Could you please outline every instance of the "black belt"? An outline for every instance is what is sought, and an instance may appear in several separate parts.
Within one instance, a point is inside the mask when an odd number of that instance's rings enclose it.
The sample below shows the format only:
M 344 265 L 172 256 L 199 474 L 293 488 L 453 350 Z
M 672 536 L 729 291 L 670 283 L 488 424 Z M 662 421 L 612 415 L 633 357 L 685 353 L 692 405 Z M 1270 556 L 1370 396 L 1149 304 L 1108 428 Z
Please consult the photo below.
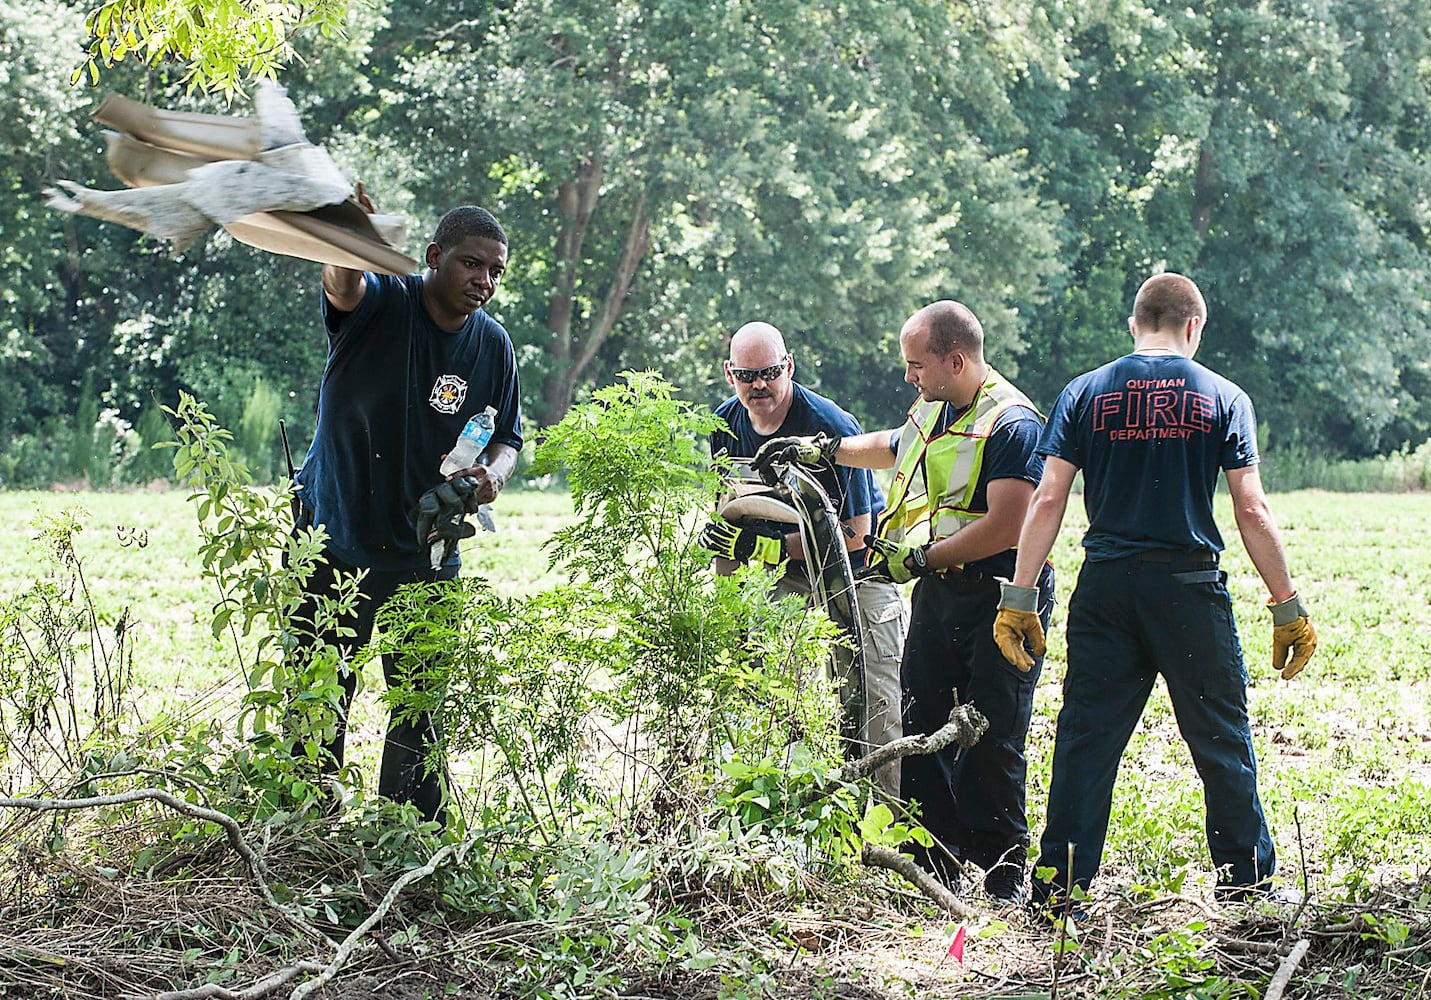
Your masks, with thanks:
M 1126 557 L 1127 562 L 1148 564 L 1167 569 L 1174 581 L 1184 584 L 1224 582 L 1224 576 L 1218 568 L 1219 554 L 1209 549 L 1182 550 L 1168 549 L 1148 549 Z
M 970 584 L 997 579 L 993 573 L 978 568 L 970 569 L 959 567 L 950 567 L 946 569 L 933 571 L 929 575 L 950 583 L 961 583 Z
M 1143 550 L 1126 557 L 1133 560 L 1162 563 L 1176 563 L 1217 564 L 1219 560 L 1219 553 L 1208 549 L 1187 550 L 1165 549 L 1149 549 Z

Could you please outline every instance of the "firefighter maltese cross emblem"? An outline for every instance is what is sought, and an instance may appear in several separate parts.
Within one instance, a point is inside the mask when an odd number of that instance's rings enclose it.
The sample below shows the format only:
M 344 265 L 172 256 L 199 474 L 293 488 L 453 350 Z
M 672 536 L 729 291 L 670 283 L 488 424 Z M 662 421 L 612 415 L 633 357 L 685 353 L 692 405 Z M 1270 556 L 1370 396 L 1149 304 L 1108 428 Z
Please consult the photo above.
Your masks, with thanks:
M 443 375 L 438 378 L 434 384 L 429 399 L 430 406 L 439 413 L 452 414 L 457 412 L 465 400 L 468 387 L 466 381 L 455 375 Z

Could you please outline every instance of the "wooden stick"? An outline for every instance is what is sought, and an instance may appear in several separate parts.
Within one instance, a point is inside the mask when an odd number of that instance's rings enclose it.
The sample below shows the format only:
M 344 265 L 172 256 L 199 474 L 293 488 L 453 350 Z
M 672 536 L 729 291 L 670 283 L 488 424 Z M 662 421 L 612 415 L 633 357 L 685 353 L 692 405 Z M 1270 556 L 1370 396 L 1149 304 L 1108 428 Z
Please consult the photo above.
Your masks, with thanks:
M 865 843 L 862 849 L 862 860 L 867 866 L 884 868 L 896 872 L 918 888 L 930 899 L 954 916 L 960 919 L 972 919 L 980 912 L 964 903 L 933 875 L 921 867 L 910 857 L 889 848 Z
M 1280 1000 L 1296 969 L 1310 947 L 1310 941 L 1305 938 L 1298 940 L 1289 953 L 1284 959 L 1272 978 L 1262 1000 Z

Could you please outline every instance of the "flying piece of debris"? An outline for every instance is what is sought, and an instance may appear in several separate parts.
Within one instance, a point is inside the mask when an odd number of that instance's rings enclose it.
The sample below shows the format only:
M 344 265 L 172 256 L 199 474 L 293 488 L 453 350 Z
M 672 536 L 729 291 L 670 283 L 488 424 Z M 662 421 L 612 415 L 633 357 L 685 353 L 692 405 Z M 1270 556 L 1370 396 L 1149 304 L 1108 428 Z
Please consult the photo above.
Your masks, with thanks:
M 170 243 L 174 253 L 181 253 L 209 230 L 221 225 L 240 241 L 263 250 L 344 267 L 403 275 L 418 270 L 417 261 L 396 249 L 406 241 L 406 216 L 369 214 L 352 198 L 350 184 L 326 152 L 306 139 L 294 105 L 280 86 L 263 80 L 256 91 L 252 118 L 160 110 L 115 94 L 108 95 L 92 116 L 106 125 L 107 162 L 113 175 L 130 187 L 103 192 L 62 179 L 44 193 L 51 207 L 126 225 Z

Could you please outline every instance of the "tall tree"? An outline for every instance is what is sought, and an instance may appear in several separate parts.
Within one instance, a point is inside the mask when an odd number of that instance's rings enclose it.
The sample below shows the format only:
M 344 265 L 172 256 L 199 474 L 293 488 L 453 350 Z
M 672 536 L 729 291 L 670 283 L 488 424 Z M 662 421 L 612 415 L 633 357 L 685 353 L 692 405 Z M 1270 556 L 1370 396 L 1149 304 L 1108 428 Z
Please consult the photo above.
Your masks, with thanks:
M 718 331 L 760 314 L 797 336 L 815 382 L 877 363 L 897 372 L 892 336 L 911 309 L 939 293 L 977 300 L 996 335 L 1015 347 L 1018 329 L 1010 305 L 1016 294 L 1032 298 L 1052 265 L 1049 213 L 1030 192 L 1022 157 L 994 153 L 960 113 L 964 94 L 982 88 L 1003 101 L 997 54 L 966 43 L 943 3 L 787 3 L 756 5 L 516 0 L 433 36 L 407 53 L 392 128 L 433 138 L 418 194 L 426 201 L 479 189 L 518 233 L 514 313 L 539 319 L 542 328 L 522 362 L 541 379 L 540 418 L 559 419 L 583 380 L 610 367 L 618 345 L 624 361 L 657 360 L 642 345 L 697 341 L 705 351 Z
M 82 142 L 78 126 L 90 96 L 64 86 L 84 34 L 80 15 L 67 7 L 30 0 L 0 0 L 0 76 L 8 110 L 0 121 L 0 257 L 3 261 L 3 289 L 0 293 L 0 378 L 6 389 L 0 396 L 0 434 L 5 438 L 35 424 L 43 415 L 73 411 L 78 375 L 94 346 L 92 331 L 76 330 L 93 306 L 94 289 L 86 278 L 93 267 L 116 268 L 112 243 L 91 240 L 88 221 L 58 216 L 44 207 L 42 190 L 57 176 L 85 176 L 98 162 L 93 145 Z
M 1195 19 L 1204 52 L 1218 54 L 1203 82 L 1208 124 L 1199 144 L 1189 203 L 1204 244 L 1198 267 L 1209 278 L 1225 338 L 1209 338 L 1210 356 L 1243 369 L 1243 381 L 1272 416 L 1268 433 L 1273 443 L 1294 443 L 1356 455 L 1373 453 L 1386 443 L 1382 437 L 1397 424 L 1426 438 L 1431 422 L 1415 394 L 1426 387 L 1426 359 L 1431 349 L 1431 234 L 1426 192 L 1431 190 L 1426 118 L 1431 50 L 1431 16 L 1423 4 L 1396 2 L 1380 5 L 1374 13 L 1356 4 L 1311 0 L 1301 3 L 1207 3 Z
M 1212 312 L 1203 357 L 1245 385 L 1256 399 L 1267 441 L 1357 455 L 1427 436 L 1431 423 L 1418 401 L 1427 385 L 1428 324 L 1427 157 L 1428 10 L 1402 1 L 1369 12 L 1358 4 L 1328 0 L 1279 4 L 1264 0 L 1210 0 L 1174 10 L 1131 4 L 1076 4 L 1057 9 L 1065 72 L 1031 77 L 1017 98 L 1036 159 L 1047 166 L 1046 193 L 1069 208 L 1063 255 L 1071 262 L 1070 280 L 1030 312 L 1033 353 L 1048 362 L 1035 391 L 1048 399 L 1065 377 L 1127 348 L 1124 319 L 1137 282 L 1161 266 L 1189 272 L 1204 286 Z

